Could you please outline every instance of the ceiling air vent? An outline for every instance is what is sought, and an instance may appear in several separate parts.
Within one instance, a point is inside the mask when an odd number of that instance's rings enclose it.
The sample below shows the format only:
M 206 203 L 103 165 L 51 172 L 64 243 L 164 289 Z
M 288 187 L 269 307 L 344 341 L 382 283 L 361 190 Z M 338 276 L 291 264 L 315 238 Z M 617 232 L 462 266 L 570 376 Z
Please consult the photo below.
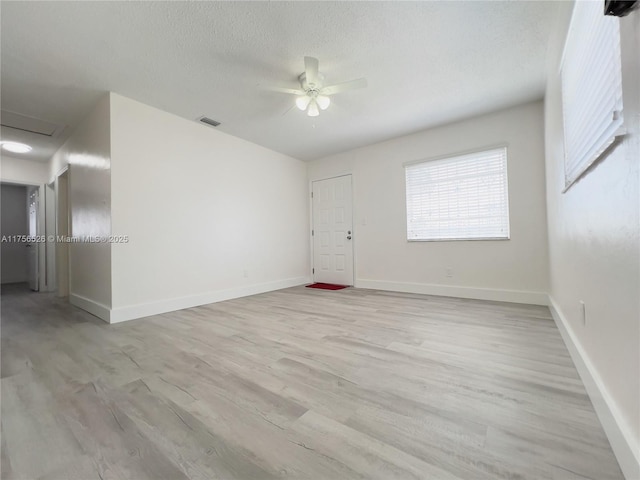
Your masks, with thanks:
M 220 125 L 220 122 L 214 120 L 205 116 L 203 116 L 198 119 L 201 123 L 203 123 L 213 127 L 216 127 Z

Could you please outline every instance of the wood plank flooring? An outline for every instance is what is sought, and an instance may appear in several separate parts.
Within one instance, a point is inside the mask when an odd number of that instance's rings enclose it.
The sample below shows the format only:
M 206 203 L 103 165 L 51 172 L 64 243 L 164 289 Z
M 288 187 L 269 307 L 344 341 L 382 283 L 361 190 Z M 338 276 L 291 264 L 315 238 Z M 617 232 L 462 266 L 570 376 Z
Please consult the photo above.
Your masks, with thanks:
M 508 479 L 604 480 L 623 478 L 594 410 L 546 307 L 530 306 L 354 289 L 327 291 L 297 287 L 110 326 L 48 294 L 35 294 L 11 286 L 2 290 L 1 373 L 2 479 L 231 479 Z

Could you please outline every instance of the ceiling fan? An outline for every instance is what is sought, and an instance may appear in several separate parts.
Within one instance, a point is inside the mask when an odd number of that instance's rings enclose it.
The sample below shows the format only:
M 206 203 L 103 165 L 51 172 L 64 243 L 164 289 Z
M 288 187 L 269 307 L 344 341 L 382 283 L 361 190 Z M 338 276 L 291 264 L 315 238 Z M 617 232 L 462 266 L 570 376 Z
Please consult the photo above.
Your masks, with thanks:
M 296 101 L 296 105 L 302 112 L 306 110 L 308 116 L 314 117 L 319 115 L 320 110 L 326 110 L 330 104 L 330 96 L 336 94 L 349 90 L 366 87 L 367 83 L 366 78 L 361 78 L 333 85 L 324 86 L 324 82 L 325 76 L 318 69 L 319 64 L 318 59 L 311 57 L 304 57 L 305 71 L 298 78 L 301 88 L 297 89 L 277 87 L 273 89 L 280 92 L 297 95 Z

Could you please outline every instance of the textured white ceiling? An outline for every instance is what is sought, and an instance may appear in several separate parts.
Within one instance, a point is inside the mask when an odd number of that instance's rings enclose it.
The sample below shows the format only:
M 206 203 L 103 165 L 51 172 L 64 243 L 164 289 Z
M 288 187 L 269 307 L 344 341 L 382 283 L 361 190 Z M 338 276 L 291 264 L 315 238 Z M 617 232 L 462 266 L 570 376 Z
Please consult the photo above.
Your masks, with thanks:
M 514 104 L 543 97 L 546 46 L 557 7 L 552 2 L 530 1 L 410 2 L 1 2 L 1 108 L 66 126 L 69 133 L 105 91 L 113 91 L 189 119 L 206 115 L 221 122 L 220 130 L 303 160 L 313 159 Z M 331 108 L 312 119 L 293 107 L 294 97 L 267 90 L 269 86 L 297 87 L 305 55 L 317 57 L 328 84 L 366 76 L 368 88 L 333 96 Z M 37 147 L 30 158 L 47 159 L 63 139 L 25 137 Z M 3 139 L 13 139 L 16 132 L 2 129 Z

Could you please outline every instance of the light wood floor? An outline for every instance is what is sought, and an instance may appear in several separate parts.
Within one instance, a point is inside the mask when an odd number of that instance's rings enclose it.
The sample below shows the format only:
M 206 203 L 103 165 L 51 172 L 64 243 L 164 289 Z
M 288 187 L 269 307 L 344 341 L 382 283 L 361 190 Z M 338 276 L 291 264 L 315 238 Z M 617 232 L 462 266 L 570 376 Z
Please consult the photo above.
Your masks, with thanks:
M 2 291 L 2 478 L 39 479 L 341 479 L 621 479 L 622 474 L 547 308 L 352 289 L 333 292 L 298 287 L 110 326 L 46 294 L 32 294 L 13 287 Z

